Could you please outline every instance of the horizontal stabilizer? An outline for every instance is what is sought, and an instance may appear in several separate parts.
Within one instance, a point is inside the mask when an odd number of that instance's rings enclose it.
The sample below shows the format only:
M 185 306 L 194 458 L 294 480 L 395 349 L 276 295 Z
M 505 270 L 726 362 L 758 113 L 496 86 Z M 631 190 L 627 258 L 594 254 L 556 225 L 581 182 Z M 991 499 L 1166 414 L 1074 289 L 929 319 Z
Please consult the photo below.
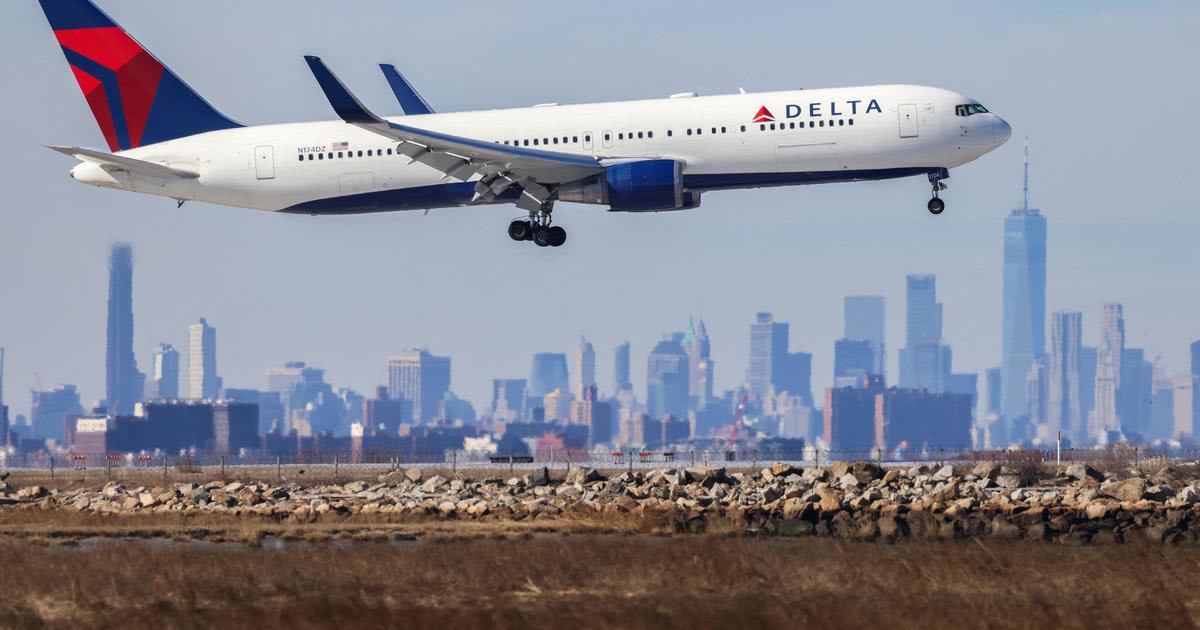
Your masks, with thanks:
M 99 151 L 74 147 L 51 146 L 47 148 L 82 161 L 96 164 L 108 170 L 119 170 L 148 177 L 163 179 L 195 179 L 199 177 L 198 173 L 169 167 L 159 164 L 116 155 Z
M 435 113 L 425 100 L 415 89 L 409 81 L 392 64 L 381 64 L 380 67 L 396 97 L 406 115 L 423 115 Z

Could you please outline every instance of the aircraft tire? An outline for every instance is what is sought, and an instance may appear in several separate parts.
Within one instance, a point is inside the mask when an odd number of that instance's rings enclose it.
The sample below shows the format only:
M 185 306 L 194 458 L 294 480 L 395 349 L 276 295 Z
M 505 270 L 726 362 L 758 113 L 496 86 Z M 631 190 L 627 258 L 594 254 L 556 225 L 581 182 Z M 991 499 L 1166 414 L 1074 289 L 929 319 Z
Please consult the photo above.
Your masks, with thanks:
M 929 212 L 934 215 L 940 215 L 945 209 L 945 203 L 940 198 L 934 197 L 928 202 L 927 207 Z
M 567 231 L 563 228 L 558 226 L 549 227 L 550 245 L 552 247 L 560 247 L 565 244 L 567 237 Z
M 539 227 L 533 230 L 532 240 L 538 247 L 550 247 L 552 240 L 550 229 L 545 227 Z
M 508 228 L 508 234 L 511 239 L 515 241 L 524 241 L 531 240 L 533 231 L 531 225 L 528 220 L 520 219 L 512 221 Z

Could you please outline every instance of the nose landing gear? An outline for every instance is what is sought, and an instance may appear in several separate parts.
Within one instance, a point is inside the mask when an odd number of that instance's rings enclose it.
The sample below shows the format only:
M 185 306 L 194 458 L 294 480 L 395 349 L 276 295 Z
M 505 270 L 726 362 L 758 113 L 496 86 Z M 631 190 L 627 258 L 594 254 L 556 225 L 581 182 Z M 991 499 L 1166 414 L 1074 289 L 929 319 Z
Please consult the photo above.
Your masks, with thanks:
M 934 215 L 939 215 L 945 211 L 945 202 L 939 198 L 939 192 L 947 189 L 947 185 L 941 181 L 950 177 L 948 170 L 944 168 L 928 172 L 928 176 L 932 189 L 932 197 L 927 204 L 927 208 L 930 213 Z

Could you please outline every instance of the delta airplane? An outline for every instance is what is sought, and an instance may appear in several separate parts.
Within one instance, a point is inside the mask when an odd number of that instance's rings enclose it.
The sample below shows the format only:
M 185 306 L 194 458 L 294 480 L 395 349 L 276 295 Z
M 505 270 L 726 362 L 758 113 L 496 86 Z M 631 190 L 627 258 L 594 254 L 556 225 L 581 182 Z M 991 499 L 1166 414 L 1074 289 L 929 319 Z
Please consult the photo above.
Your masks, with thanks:
M 701 97 L 691 92 L 655 100 L 575 105 L 543 104 L 528 108 L 437 114 L 393 66 L 381 66 L 405 116 L 384 118 L 366 108 L 318 57 L 305 59 L 340 121 L 246 126 L 221 114 L 88 0 L 38 0 L 111 150 L 50 147 L 80 161 L 70 176 L 85 184 L 167 197 L 278 212 L 319 215 L 364 213 L 512 203 L 525 212 L 507 228 L 510 238 L 544 247 L 562 246 L 567 231 L 551 222 L 556 201 L 596 204 L 618 212 L 654 212 L 697 208 L 705 192 L 764 187 L 927 176 L 933 191 L 927 210 L 938 215 L 946 208 L 940 196 L 950 169 L 971 162 L 1007 142 L 1012 128 L 977 101 L 947 89 L 909 85 L 885 85 Z

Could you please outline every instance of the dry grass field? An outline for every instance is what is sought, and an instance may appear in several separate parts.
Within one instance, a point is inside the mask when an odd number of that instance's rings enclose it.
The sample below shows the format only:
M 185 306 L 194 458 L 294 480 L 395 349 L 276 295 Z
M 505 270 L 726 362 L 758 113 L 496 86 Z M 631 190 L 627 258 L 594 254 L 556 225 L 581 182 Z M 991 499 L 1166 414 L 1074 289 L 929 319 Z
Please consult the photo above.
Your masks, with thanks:
M 1200 619 L 1200 550 L 1154 546 L 1071 547 L 994 541 L 894 544 L 845 543 L 823 539 L 758 539 L 728 536 L 672 537 L 527 533 L 516 538 L 376 543 L 294 543 L 279 549 L 197 543 L 102 542 L 78 547 L 21 543 L 0 543 L 0 627 L 234 628 L 399 627 L 740 628 L 744 627 L 1055 628 L 1194 627 Z

